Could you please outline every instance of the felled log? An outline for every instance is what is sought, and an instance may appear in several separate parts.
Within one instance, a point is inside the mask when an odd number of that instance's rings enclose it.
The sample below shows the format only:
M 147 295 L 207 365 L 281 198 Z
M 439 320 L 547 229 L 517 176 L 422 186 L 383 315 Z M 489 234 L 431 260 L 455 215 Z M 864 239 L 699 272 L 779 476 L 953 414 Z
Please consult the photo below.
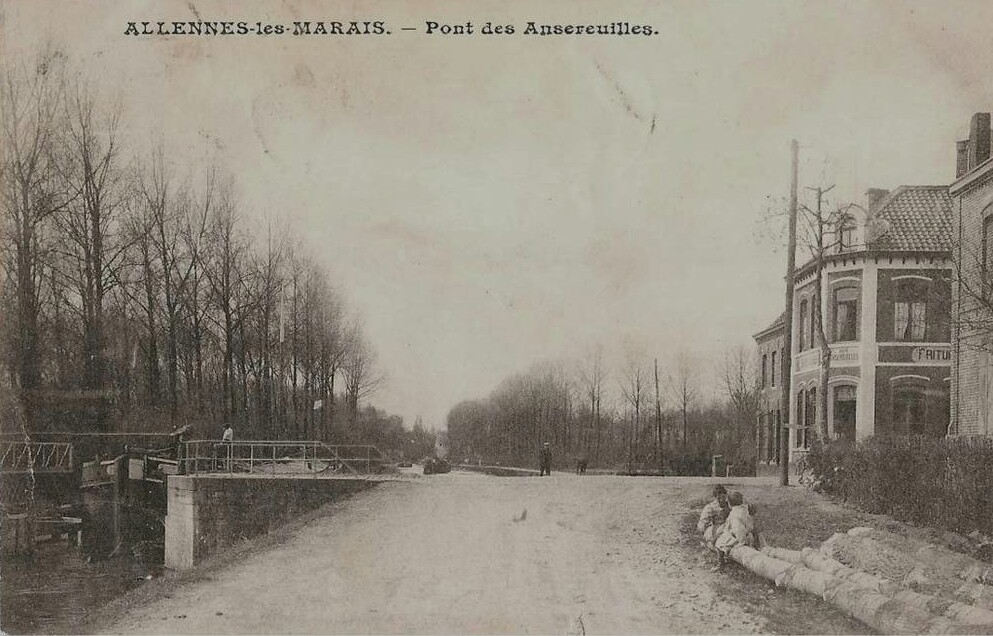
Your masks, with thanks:
M 993 567 L 968 555 L 957 553 L 940 546 L 890 532 L 864 528 L 857 528 L 843 534 L 836 534 L 822 544 L 821 552 L 855 569 L 877 575 L 906 587 L 928 593 L 939 593 L 950 597 L 956 594 L 962 582 L 986 584 L 993 583 Z M 980 592 L 972 592 L 978 598 L 986 595 Z
M 894 594 L 894 598 L 926 608 L 928 611 L 937 616 L 943 615 L 945 611 L 954 601 L 945 598 L 924 594 L 911 590 L 900 590 Z
M 802 562 L 802 555 L 801 551 L 779 548 L 771 546 L 764 546 L 761 550 L 762 553 L 774 558 L 793 563 L 798 563 Z
M 993 587 L 988 586 L 980 583 L 967 583 L 963 584 L 953 592 L 953 597 L 961 601 L 989 610 L 993 611 Z
M 739 545 L 732 548 L 730 554 L 731 558 L 753 572 L 773 582 L 794 564 L 766 555 L 748 546 Z
M 730 552 L 730 557 L 747 569 L 774 582 L 778 586 L 817 595 L 863 623 L 882 633 L 905 634 L 936 633 L 993 633 L 993 622 L 987 621 L 989 612 L 969 606 L 956 607 L 954 603 L 946 607 L 943 616 L 931 612 L 932 597 L 912 591 L 906 591 L 888 595 L 865 586 L 865 581 L 856 576 L 847 579 L 807 567 L 802 563 L 793 563 L 771 555 L 794 556 L 789 551 L 784 553 L 771 550 L 758 551 L 748 546 L 736 546 Z M 841 571 L 838 567 L 812 557 L 812 562 Z
M 811 569 L 827 573 L 852 583 L 865 589 L 891 596 L 898 590 L 896 585 L 880 577 L 856 570 L 816 550 L 807 547 L 801 552 L 803 564 Z
M 824 599 L 832 588 L 840 583 L 840 579 L 831 575 L 808 568 L 800 564 L 795 564 L 783 573 L 775 580 L 777 587 L 784 587 L 808 593 Z
M 956 602 L 949 605 L 943 615 L 957 623 L 964 625 L 986 625 L 993 626 L 993 613 L 988 610 L 965 604 Z

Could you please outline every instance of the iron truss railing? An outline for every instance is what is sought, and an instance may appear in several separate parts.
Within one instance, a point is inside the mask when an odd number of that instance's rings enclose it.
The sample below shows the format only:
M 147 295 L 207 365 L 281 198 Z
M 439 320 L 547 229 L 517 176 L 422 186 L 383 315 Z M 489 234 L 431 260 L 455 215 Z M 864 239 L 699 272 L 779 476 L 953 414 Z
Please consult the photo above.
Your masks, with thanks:
M 183 443 L 180 471 L 185 474 L 217 473 L 290 474 L 368 474 L 378 472 L 387 459 L 374 445 L 332 445 L 317 441 L 256 440 L 227 442 L 218 440 L 192 440 Z
M 14 441 L 0 441 L 0 472 L 7 473 L 47 472 L 62 473 L 73 472 L 73 451 L 71 443 L 65 442 L 36 442 Z

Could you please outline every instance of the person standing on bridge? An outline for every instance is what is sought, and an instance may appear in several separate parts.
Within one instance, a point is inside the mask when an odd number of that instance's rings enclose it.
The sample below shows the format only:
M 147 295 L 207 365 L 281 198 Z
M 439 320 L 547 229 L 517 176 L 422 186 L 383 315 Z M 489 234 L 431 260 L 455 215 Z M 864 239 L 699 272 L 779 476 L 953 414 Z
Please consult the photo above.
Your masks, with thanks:
M 538 476 L 550 475 L 551 469 L 551 462 L 552 456 L 550 444 L 549 442 L 545 442 L 539 451 L 539 457 L 540 475 Z
M 222 445 L 225 455 L 225 467 L 229 473 L 232 469 L 232 462 L 233 448 L 232 449 L 234 431 L 229 421 L 226 426 L 222 434 Z

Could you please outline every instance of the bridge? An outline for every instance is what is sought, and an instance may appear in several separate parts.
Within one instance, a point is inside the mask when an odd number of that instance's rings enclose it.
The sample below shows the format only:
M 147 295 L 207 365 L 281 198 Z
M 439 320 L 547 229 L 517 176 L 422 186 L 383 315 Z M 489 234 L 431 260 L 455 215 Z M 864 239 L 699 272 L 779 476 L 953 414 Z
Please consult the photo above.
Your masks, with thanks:
M 71 443 L 65 442 L 49 442 L 17 441 L 1 440 L 0 445 L 0 473 L 6 474 L 29 473 L 71 473 L 73 469 L 73 448 Z
M 201 439 L 181 442 L 176 470 L 181 474 L 169 475 L 167 483 L 167 512 L 165 520 L 165 566 L 172 569 L 188 569 L 208 556 L 238 540 L 264 533 L 292 517 L 376 484 L 387 477 L 379 476 L 388 460 L 374 445 L 339 445 L 310 440 L 264 440 L 226 441 Z
M 114 537 L 109 546 L 115 546 L 131 521 L 121 510 L 145 503 L 163 514 L 166 566 L 186 569 L 210 554 L 238 539 L 266 532 L 283 521 L 352 492 L 368 488 L 389 476 L 380 476 L 389 460 L 374 444 L 329 444 L 314 440 L 250 440 L 226 442 L 214 439 L 182 440 L 175 434 L 168 446 L 154 450 L 125 445 L 110 459 L 78 463 L 78 454 L 87 452 L 85 442 L 74 456 L 75 434 L 72 441 L 41 441 L 0 439 L 0 474 L 12 482 L 44 474 L 60 479 L 80 471 L 79 497 L 92 519 L 99 520 L 89 530 L 91 537 Z
M 257 440 L 227 442 L 215 440 L 193 440 L 183 442 L 179 468 L 181 474 L 194 475 L 229 473 L 264 475 L 323 475 L 327 476 L 344 475 L 353 476 L 379 472 L 388 459 L 374 445 L 335 445 L 314 441 Z

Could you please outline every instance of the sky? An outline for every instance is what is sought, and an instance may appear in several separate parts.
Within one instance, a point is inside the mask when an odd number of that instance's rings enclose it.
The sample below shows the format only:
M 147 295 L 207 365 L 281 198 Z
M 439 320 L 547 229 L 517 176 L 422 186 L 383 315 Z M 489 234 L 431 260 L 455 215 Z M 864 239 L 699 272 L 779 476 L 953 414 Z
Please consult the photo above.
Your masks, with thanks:
M 55 41 L 125 112 L 126 131 L 136 152 L 163 140 L 170 159 L 185 167 L 218 164 L 236 178 L 243 213 L 258 228 L 273 220 L 293 226 L 362 321 L 387 381 L 371 400 L 382 408 L 439 429 L 454 403 L 487 395 L 505 377 L 542 360 L 572 360 L 599 346 L 618 365 L 624 350 L 658 358 L 664 375 L 679 355 L 693 356 L 705 386 L 725 349 L 746 346 L 782 309 L 785 260 L 778 213 L 789 191 L 789 139 L 800 141 L 800 188 L 832 185 L 835 202 L 863 201 L 866 188 L 949 183 L 954 175 L 954 142 L 967 136 L 970 114 L 993 109 L 989 62 L 993 57 L 993 4 L 984 2 L 755 2 L 517 1 L 468 3 L 425 1 L 61 1 L 2 2 L 3 54 L 26 55 L 41 41 Z M 125 37 L 128 20 L 194 20 L 205 19 L 288 24 L 295 20 L 385 20 L 393 34 L 381 36 Z M 569 24 L 627 22 L 653 26 L 654 36 L 520 36 L 528 20 Z M 426 35 L 425 21 L 475 24 L 473 36 Z M 486 21 L 517 26 L 515 36 L 484 36 L 477 31 Z

